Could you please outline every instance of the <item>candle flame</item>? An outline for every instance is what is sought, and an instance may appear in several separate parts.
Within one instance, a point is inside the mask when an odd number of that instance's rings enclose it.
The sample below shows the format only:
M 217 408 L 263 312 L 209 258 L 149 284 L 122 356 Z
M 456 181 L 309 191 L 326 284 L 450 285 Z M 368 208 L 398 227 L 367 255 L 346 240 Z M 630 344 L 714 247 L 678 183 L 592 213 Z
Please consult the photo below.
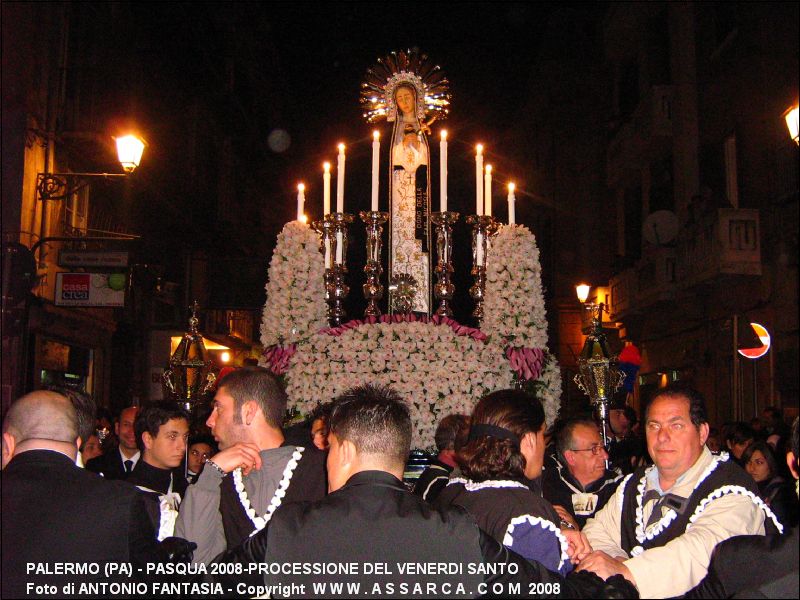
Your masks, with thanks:
M 488 164 L 485 167 L 486 172 L 487 174 L 491 174 L 492 170 L 492 165 Z
M 299 218 L 299 221 L 303 223 L 307 223 L 308 222 L 308 218 L 305 214 L 301 214 Z
M 478 154 L 480 154 L 483 152 L 484 146 L 481 144 L 477 144 L 476 149 Z
M 380 133 L 376 130 L 377 131 L 373 131 L 373 139 L 374 141 L 378 141 L 380 137 Z M 339 147 L 342 148 L 342 146 Z
M 305 186 L 303 183 L 299 183 L 297 187 L 298 191 L 300 192 L 304 192 L 305 188 Z
M 323 164 L 324 172 L 327 173 L 330 171 L 331 164 L 328 162 L 324 162 Z
M 514 193 L 515 189 L 515 184 L 512 182 L 508 184 L 508 187 L 509 193 Z
M 441 139 L 442 141 L 446 141 L 447 139 L 447 130 L 442 130 L 441 133 Z
M 340 143 L 338 146 L 338 149 L 340 153 L 343 153 L 345 149 L 345 145 L 344 143 Z

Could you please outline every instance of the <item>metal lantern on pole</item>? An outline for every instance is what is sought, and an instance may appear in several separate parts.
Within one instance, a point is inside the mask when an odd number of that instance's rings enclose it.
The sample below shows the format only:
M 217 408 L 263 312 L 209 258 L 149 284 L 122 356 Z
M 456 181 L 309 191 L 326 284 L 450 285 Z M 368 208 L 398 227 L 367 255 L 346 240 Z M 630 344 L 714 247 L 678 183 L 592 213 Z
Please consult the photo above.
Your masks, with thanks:
M 617 366 L 617 356 L 611 353 L 608 344 L 602 325 L 603 304 L 586 303 L 587 290 L 581 289 L 578 294 L 587 310 L 591 310 L 591 326 L 578 360 L 578 369 L 579 373 L 575 375 L 574 380 L 578 387 L 588 396 L 599 417 L 604 447 L 608 448 L 610 440 L 609 405 L 611 399 L 624 380 L 624 374 Z
M 210 371 L 212 363 L 208 356 L 203 339 L 197 328 L 199 321 L 197 317 L 198 304 L 196 300 L 191 306 L 192 314 L 189 320 L 189 330 L 184 335 L 170 359 L 169 368 L 165 369 L 163 376 L 164 386 L 171 399 L 179 403 L 187 410 L 191 410 L 196 401 L 205 394 L 209 392 L 216 380 L 214 373 Z

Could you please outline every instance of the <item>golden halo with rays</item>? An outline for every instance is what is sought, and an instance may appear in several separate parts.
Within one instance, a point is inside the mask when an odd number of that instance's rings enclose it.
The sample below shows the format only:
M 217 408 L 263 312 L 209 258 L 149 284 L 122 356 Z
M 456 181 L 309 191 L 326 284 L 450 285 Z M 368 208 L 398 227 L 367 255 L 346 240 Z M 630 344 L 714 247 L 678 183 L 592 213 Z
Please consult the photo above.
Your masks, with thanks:
M 375 66 L 368 69 L 361 85 L 360 102 L 364 110 L 363 115 L 367 123 L 373 123 L 386 118 L 390 123 L 396 119 L 395 92 L 398 86 L 403 85 L 412 86 L 416 91 L 417 103 L 416 116 L 422 122 L 431 117 L 442 120 L 448 116 L 451 96 L 449 89 L 449 82 L 444 76 L 439 66 L 428 62 L 428 56 L 413 49 L 408 51 L 392 52 L 383 59 L 379 58 Z

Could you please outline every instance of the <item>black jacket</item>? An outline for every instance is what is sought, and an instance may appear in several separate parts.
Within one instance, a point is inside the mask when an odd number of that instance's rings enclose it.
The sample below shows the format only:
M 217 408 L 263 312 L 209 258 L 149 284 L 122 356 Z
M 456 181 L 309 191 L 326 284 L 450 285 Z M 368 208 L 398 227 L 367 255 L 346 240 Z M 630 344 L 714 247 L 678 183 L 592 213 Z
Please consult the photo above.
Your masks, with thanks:
M 115 447 L 110 449 L 102 455 L 88 461 L 85 466 L 87 470 L 101 475 L 108 480 L 126 479 L 129 475 L 125 469 L 119 449 Z
M 136 566 L 159 560 L 154 531 L 145 510 L 141 495 L 131 486 L 121 481 L 107 481 L 95 474 L 78 467 L 65 455 L 50 450 L 31 450 L 16 455 L 2 472 L 2 589 L 0 594 L 3 598 L 26 597 L 26 583 L 58 585 L 58 597 L 68 596 L 62 586 L 67 583 L 114 581 L 113 577 L 107 579 L 102 566 L 106 563 L 132 563 Z M 28 573 L 27 563 L 71 563 L 100 563 L 99 574 L 55 575 Z M 120 576 L 119 581 L 130 580 Z
M 587 520 L 603 507 L 614 493 L 623 477 L 607 469 L 602 477 L 585 488 L 574 478 L 568 468 L 564 465 L 554 455 L 546 458 L 542 479 L 543 497 L 553 505 L 559 505 L 566 509 L 575 519 L 582 530 Z M 577 514 L 573 502 L 573 494 L 582 492 L 597 495 L 597 501 L 594 506 L 592 514 Z
M 562 597 L 602 597 L 612 589 L 616 597 L 635 597 L 635 590 L 620 578 L 605 583 L 591 573 L 582 573 L 574 580 L 565 580 L 505 548 L 481 531 L 464 510 L 436 510 L 408 491 L 397 477 L 382 471 L 365 471 L 352 476 L 342 488 L 315 503 L 299 503 L 283 506 L 275 512 L 267 527 L 248 539 L 239 547 L 220 556 L 216 562 L 251 564 L 358 565 L 348 573 L 302 574 L 245 574 L 213 576 L 226 588 L 235 589 L 238 584 L 297 586 L 291 592 L 294 597 L 335 596 L 400 597 L 476 597 L 482 584 L 500 584 L 504 596 L 515 590 L 508 584 L 519 583 L 521 595 L 528 595 L 531 582 L 557 584 Z M 458 573 L 403 574 L 400 569 L 407 564 L 449 563 Z M 505 566 L 492 574 L 470 573 L 468 567 L 488 563 Z M 382 573 L 366 573 L 365 566 L 382 565 Z M 238 573 L 236 568 L 221 568 L 217 573 Z M 343 583 L 345 587 L 339 591 L 331 588 L 332 583 Z M 272 589 L 273 597 L 280 596 L 280 590 Z M 313 586 L 325 582 L 325 589 Z M 346 586 L 359 585 L 358 590 Z
M 726 540 L 717 545 L 712 555 L 707 575 L 695 588 L 686 594 L 686 598 L 800 598 L 798 583 L 800 576 L 798 572 L 800 563 L 798 529 L 794 528 L 785 536 L 737 536 Z

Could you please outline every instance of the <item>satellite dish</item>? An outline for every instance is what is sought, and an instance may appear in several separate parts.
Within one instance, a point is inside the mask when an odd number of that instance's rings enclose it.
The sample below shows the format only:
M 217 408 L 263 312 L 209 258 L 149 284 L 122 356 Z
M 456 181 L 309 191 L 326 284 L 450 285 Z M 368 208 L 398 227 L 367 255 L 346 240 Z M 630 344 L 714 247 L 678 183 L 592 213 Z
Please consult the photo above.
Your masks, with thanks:
M 651 214 L 645 219 L 642 230 L 643 236 L 645 240 L 654 245 L 659 246 L 665 245 L 674 240 L 677 235 L 679 228 L 679 222 L 677 216 L 673 212 L 666 210 L 660 210 Z

